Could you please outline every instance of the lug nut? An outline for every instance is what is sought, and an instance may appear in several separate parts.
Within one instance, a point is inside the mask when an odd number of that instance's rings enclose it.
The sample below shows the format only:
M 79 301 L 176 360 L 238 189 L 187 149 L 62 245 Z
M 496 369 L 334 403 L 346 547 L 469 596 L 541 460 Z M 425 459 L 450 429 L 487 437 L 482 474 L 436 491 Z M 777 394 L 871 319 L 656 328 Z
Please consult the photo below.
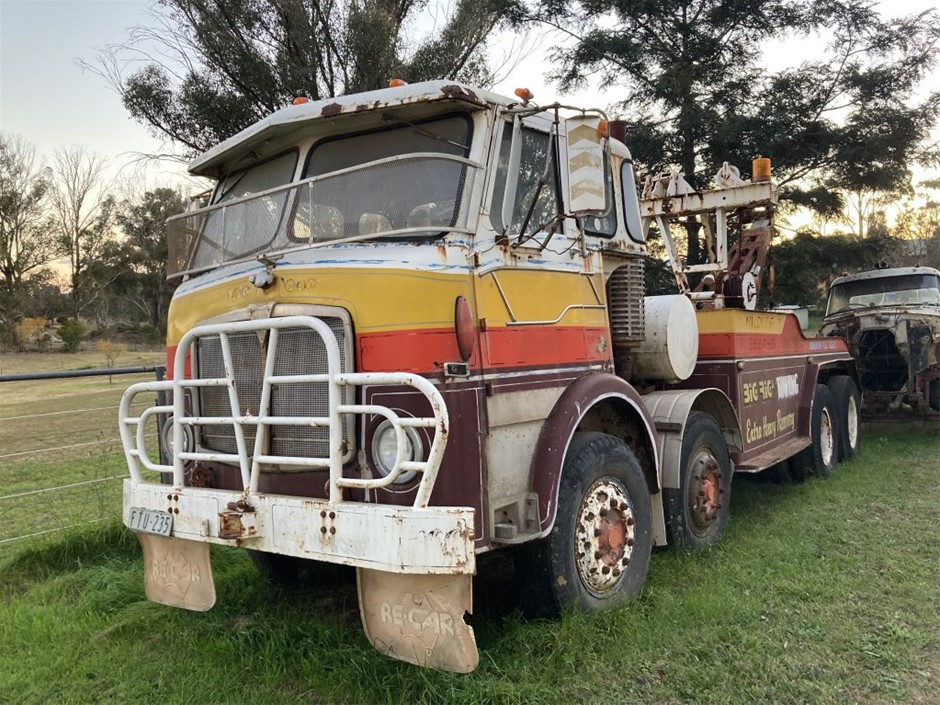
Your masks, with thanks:
M 325 534 L 327 532 L 327 528 L 325 526 L 321 526 L 320 529 L 321 534 Z
M 612 497 L 610 500 L 610 504 L 611 508 L 617 508 L 618 504 L 618 503 L 617 499 Z
M 621 565 L 625 566 L 629 565 L 630 561 L 630 558 L 626 556 L 625 555 L 621 561 Z
M 594 555 L 594 559 L 596 560 L 600 560 L 602 556 L 602 555 L 601 551 L 595 551 Z
M 610 572 L 610 567 L 605 565 L 601 570 L 601 572 L 605 575 L 609 574 Z
M 633 547 L 635 544 L 635 540 L 632 538 L 628 538 L 626 542 L 627 547 Z
M 608 511 L 606 507 L 602 507 L 599 511 L 599 513 L 601 517 L 605 517 L 607 515 Z
M 595 528 L 593 533 L 595 537 L 600 537 L 602 533 L 601 529 L 599 528 Z
M 627 516 L 626 521 L 627 526 L 633 526 L 635 523 L 635 519 L 632 517 L 628 517 Z
M 612 573 L 614 577 L 618 577 L 621 575 L 621 571 L 617 568 L 614 568 Z

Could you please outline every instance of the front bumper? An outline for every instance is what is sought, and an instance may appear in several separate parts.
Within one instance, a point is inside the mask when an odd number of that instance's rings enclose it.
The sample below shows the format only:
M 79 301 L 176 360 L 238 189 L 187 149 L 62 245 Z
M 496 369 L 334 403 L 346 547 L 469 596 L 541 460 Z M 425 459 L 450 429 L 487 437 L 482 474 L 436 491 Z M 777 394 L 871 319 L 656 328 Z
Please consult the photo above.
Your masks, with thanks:
M 245 494 L 235 491 L 138 483 L 129 479 L 124 481 L 124 523 L 129 526 L 130 509 L 134 507 L 169 512 L 173 515 L 173 538 L 228 545 L 364 568 L 407 574 L 474 574 L 474 509 L 446 507 L 420 508 L 349 502 L 332 503 L 328 501 L 281 495 Z
M 428 507 L 447 440 L 449 421 L 443 397 L 429 380 L 409 373 L 344 373 L 335 335 L 321 319 L 304 315 L 198 326 L 186 334 L 177 349 L 172 381 L 135 384 L 126 391 L 119 410 L 120 431 L 131 478 L 124 482 L 124 523 L 129 526 L 132 507 L 171 513 L 173 519 L 172 538 L 191 542 L 235 545 L 256 550 L 349 565 L 360 568 L 408 574 L 468 575 L 474 573 L 474 509 L 467 507 Z M 385 478 L 344 476 L 345 445 L 342 427 L 354 414 L 386 418 L 395 427 L 399 450 L 393 467 Z M 255 412 L 239 396 L 229 336 L 239 332 L 253 332 L 267 340 L 259 406 Z M 327 367 L 306 374 L 278 375 L 275 366 L 280 331 L 305 327 L 321 337 L 327 354 Z M 259 476 L 273 465 L 328 469 L 327 499 L 260 493 Z M 410 386 L 426 396 L 430 413 L 424 417 L 404 417 L 386 406 L 346 403 L 348 387 L 379 385 Z M 328 430 L 329 452 L 320 458 L 270 455 L 263 439 L 272 427 L 313 425 Z M 276 416 L 271 413 L 272 390 L 296 385 L 325 385 L 330 409 L 322 416 Z M 373 490 L 390 485 L 401 474 L 412 471 L 420 474 L 413 507 L 348 501 L 344 490 Z M 185 486 L 186 466 L 203 462 L 224 462 L 239 467 L 242 488 L 235 490 Z M 217 336 L 224 361 L 224 377 L 187 380 L 185 362 L 198 338 Z M 147 451 L 146 423 L 162 414 L 172 414 L 174 455 L 172 466 L 155 463 Z M 231 425 L 239 452 L 223 453 L 199 448 L 185 449 L 185 428 Z M 184 402 L 186 391 L 209 386 L 225 388 L 230 402 L 229 415 L 208 417 L 188 411 Z M 425 459 L 406 460 L 406 430 L 423 427 L 432 437 Z M 136 416 L 132 411 L 135 395 L 153 392 L 173 392 L 173 405 L 151 406 Z M 145 471 L 173 476 L 171 486 L 146 481 Z M 252 444 L 245 430 L 251 426 L 256 430 Z

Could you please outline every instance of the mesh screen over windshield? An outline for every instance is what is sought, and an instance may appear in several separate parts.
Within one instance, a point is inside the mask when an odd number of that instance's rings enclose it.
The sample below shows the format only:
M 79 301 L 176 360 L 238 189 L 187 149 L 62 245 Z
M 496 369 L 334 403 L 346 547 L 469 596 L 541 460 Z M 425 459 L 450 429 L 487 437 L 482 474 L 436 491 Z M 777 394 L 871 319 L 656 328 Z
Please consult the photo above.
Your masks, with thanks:
M 169 275 L 209 269 L 228 262 L 302 246 L 312 246 L 342 239 L 365 238 L 395 233 L 411 237 L 425 237 L 464 227 L 467 218 L 461 207 L 475 170 L 467 159 L 472 131 L 470 117 L 458 114 L 412 124 L 387 114 L 388 126 L 375 131 L 331 137 L 314 144 L 306 160 L 302 183 L 260 191 L 259 185 L 285 183 L 296 153 L 288 153 L 221 179 L 215 206 L 187 214 L 168 221 Z

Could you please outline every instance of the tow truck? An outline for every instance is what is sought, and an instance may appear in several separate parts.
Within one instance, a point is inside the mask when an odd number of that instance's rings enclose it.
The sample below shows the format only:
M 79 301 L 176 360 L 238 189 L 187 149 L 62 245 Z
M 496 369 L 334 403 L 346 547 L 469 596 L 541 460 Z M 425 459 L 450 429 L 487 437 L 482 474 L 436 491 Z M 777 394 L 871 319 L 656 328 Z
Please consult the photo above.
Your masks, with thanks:
M 602 111 L 554 104 L 538 106 L 524 88 L 511 98 L 453 82 L 435 81 L 288 105 L 194 159 L 189 172 L 216 182 L 207 204 L 169 220 L 170 276 L 179 282 L 170 307 L 167 341 L 168 381 L 131 385 L 121 401 L 119 424 L 130 477 L 124 483 L 123 520 L 143 544 L 145 594 L 158 603 L 199 611 L 216 602 L 209 545 L 242 547 L 266 574 L 283 580 L 329 563 L 355 566 L 364 635 L 383 654 L 419 665 L 467 673 L 479 663 L 473 630 L 466 620 L 478 554 L 512 549 L 528 613 L 613 607 L 639 594 L 654 545 L 674 544 L 694 551 L 718 541 L 728 521 L 733 472 L 758 472 L 784 460 L 824 476 L 858 449 L 858 427 L 848 400 L 857 395 L 851 358 L 841 339 L 805 339 L 794 316 L 753 310 L 761 253 L 776 197 L 770 178 L 736 182 L 727 173 L 718 188 L 696 193 L 677 174 L 649 182 L 641 202 L 630 152 Z M 686 217 L 705 223 L 712 255 L 708 264 L 685 266 L 672 243 L 679 294 L 645 297 L 646 235 L 654 222 L 662 232 Z M 726 224 L 758 214 L 729 249 Z M 139 411 L 134 398 L 156 392 L 168 399 Z

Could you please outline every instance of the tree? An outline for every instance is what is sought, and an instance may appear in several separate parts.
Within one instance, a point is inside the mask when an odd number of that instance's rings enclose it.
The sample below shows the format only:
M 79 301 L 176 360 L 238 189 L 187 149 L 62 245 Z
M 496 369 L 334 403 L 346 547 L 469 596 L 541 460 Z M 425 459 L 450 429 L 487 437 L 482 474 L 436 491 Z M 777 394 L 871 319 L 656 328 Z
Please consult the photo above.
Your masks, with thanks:
M 152 129 L 157 136 L 181 144 L 189 154 L 205 150 L 301 95 L 315 99 L 387 86 L 390 77 L 417 80 L 436 78 L 491 82 L 484 51 L 488 35 L 501 24 L 518 17 L 517 0 L 452 0 L 450 14 L 427 36 L 412 43 L 406 40 L 420 19 L 427 20 L 428 0 L 160 0 L 155 11 L 156 29 L 137 28 L 128 44 L 106 50 L 98 68 L 115 88 L 132 117 Z M 156 44 L 157 52 L 142 55 L 146 65 L 125 78 L 123 68 L 141 59 L 143 44 Z
M 54 186 L 51 197 L 54 227 L 61 249 L 69 257 L 71 286 L 72 316 L 77 319 L 85 308 L 107 283 L 95 280 L 92 273 L 106 245 L 112 237 L 112 225 L 115 203 L 113 197 L 101 194 L 105 161 L 81 147 L 59 148 L 55 153 Z
M 137 199 L 123 201 L 116 217 L 126 239 L 121 246 L 122 251 L 114 254 L 126 263 L 120 267 L 126 275 L 114 282 L 132 304 L 145 315 L 156 331 L 162 332 L 165 328 L 166 312 L 174 286 L 166 280 L 167 246 L 166 219 L 184 211 L 185 203 L 179 192 L 169 188 L 157 188 L 146 192 Z
M 817 307 L 823 303 L 828 284 L 843 273 L 871 269 L 896 248 L 891 238 L 858 238 L 845 233 L 822 236 L 809 232 L 800 232 L 793 238 L 776 242 L 768 255 L 768 267 L 773 267 L 774 288 L 772 293 L 765 286 L 761 293 L 764 305 L 793 304 Z
M 893 232 L 898 244 L 897 252 L 894 253 L 893 262 L 902 265 L 923 265 L 940 268 L 940 202 L 928 200 L 923 205 L 917 206 L 907 202 L 898 214 Z
M 51 177 L 42 163 L 36 159 L 35 148 L 20 138 L 0 133 L 0 281 L 5 301 L 11 301 L 22 286 L 26 277 L 47 263 L 56 254 L 57 242 L 45 216 Z
M 563 87 L 579 86 L 598 76 L 602 87 L 624 86 L 627 95 L 616 106 L 626 114 L 628 142 L 639 164 L 651 170 L 677 164 L 698 189 L 723 161 L 742 164 L 759 155 L 773 156 L 775 175 L 785 198 L 825 214 L 842 213 L 842 191 L 902 191 L 910 181 L 910 162 L 937 160 L 937 150 L 927 146 L 930 130 L 940 113 L 940 96 L 932 94 L 916 105 L 911 100 L 914 90 L 936 64 L 940 17 L 935 10 L 892 21 L 882 20 L 871 1 L 815 0 L 582 0 L 575 2 L 542 0 L 542 17 L 576 35 L 574 46 L 556 51 L 560 67 L 556 74 Z M 819 30 L 832 36 L 826 56 L 773 74 L 759 65 L 762 42 L 774 36 L 806 36 Z M 689 258 L 700 260 L 697 225 L 689 227 Z

